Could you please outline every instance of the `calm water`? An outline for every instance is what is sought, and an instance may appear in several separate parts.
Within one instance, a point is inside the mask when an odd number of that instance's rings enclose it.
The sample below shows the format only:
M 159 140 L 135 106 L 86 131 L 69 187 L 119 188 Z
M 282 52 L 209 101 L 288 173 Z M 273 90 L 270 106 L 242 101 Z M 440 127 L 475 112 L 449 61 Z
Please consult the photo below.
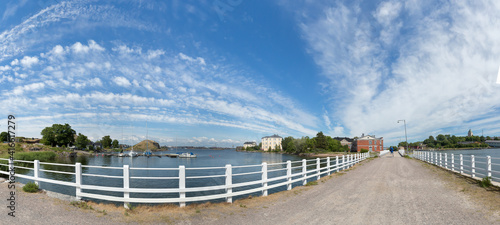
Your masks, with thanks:
M 492 171 L 498 171 L 496 173 L 492 172 L 492 179 L 495 181 L 500 182 L 500 149 L 496 148 L 495 149 L 473 150 L 458 150 L 436 151 L 443 154 L 447 153 L 448 155 L 449 168 L 451 168 L 451 154 L 455 154 L 455 169 L 458 169 L 459 167 L 460 154 L 462 154 L 464 159 L 464 171 L 465 169 L 469 175 L 470 173 L 471 159 L 471 155 L 474 155 L 476 164 L 476 173 L 481 174 L 478 176 L 484 177 L 487 172 L 486 169 L 487 169 L 486 158 L 487 156 L 491 156 L 492 160 Z M 443 157 L 443 165 L 444 167 L 444 154 Z
M 264 162 L 268 164 L 286 162 L 287 160 L 298 161 L 303 159 L 294 155 L 271 153 L 239 152 L 232 150 L 217 150 L 179 149 L 165 152 L 155 152 L 155 154 L 165 154 L 179 152 L 192 152 L 198 155 L 194 158 L 145 157 L 141 156 L 132 158 L 128 157 L 100 156 L 85 156 L 74 158 L 57 159 L 56 163 L 73 164 L 78 161 L 84 165 L 111 167 L 122 167 L 127 164 L 132 168 L 177 168 L 181 165 L 186 165 L 186 176 L 224 175 L 226 169 L 200 170 L 189 170 L 189 168 L 206 167 L 224 167 L 227 163 L 233 166 L 258 165 Z M 137 188 L 178 188 L 178 179 L 166 180 L 156 180 L 130 179 L 130 187 Z M 117 187 L 123 187 L 123 178 L 107 178 L 83 176 L 81 184 Z M 130 169 L 130 177 L 178 177 L 178 171 L 152 170 L 138 170 Z M 242 176 L 234 176 L 234 174 L 240 173 L 260 171 L 261 166 L 245 168 L 233 168 L 233 180 L 233 184 L 261 179 L 261 174 L 257 174 Z M 186 187 L 194 187 L 223 185 L 225 181 L 224 176 L 214 178 L 195 178 L 186 180 Z M 95 174 L 117 176 L 122 176 L 123 169 L 105 169 L 82 167 L 83 174 Z M 75 196 L 75 188 L 41 182 L 41 188 L 52 191 Z M 40 171 L 40 177 L 75 182 L 74 175 L 52 173 Z M 178 194 L 149 194 L 131 193 L 130 197 L 156 197 L 161 198 L 178 197 Z M 40 169 L 74 172 L 74 167 L 47 165 L 42 164 Z M 186 193 L 186 197 L 193 196 L 224 193 L 224 190 L 202 192 Z M 123 193 L 85 190 L 81 190 L 84 192 L 110 195 L 115 196 L 123 196 Z M 268 178 L 286 175 L 286 170 L 269 173 Z M 233 192 L 259 187 L 261 184 L 252 186 L 233 189 Z M 286 186 L 269 189 L 269 193 L 285 190 Z M 17 173 L 32 175 L 32 170 L 16 170 Z M 286 164 L 274 166 L 269 166 L 268 170 L 285 168 Z M 300 172 L 302 168 L 296 168 L 293 173 Z M 23 179 L 19 179 L 23 183 L 29 182 Z M 281 181 L 271 182 L 267 185 L 281 182 Z M 251 195 L 261 195 L 257 191 Z M 234 197 L 235 200 L 247 196 Z M 302 185 L 298 182 L 292 186 Z M 297 167 L 300 163 L 291 165 Z M 33 167 L 28 164 L 22 166 Z M 311 164 L 315 162 L 307 162 Z

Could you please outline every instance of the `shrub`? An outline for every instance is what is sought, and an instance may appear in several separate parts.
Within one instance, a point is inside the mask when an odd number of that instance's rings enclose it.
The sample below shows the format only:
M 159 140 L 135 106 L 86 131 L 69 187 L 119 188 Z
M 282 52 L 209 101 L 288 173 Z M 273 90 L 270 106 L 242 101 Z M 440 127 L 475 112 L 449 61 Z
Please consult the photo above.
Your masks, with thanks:
M 14 158 L 20 160 L 31 161 L 35 160 L 46 161 L 54 160 L 56 156 L 56 153 L 52 152 L 17 152 L 19 153 L 15 153 Z
M 363 149 L 362 147 L 361 152 L 362 153 L 367 153 L 368 151 L 368 149 Z
M 38 192 L 39 188 L 39 187 L 36 183 L 32 182 L 28 182 L 27 184 L 23 186 L 23 191 L 30 193 L 34 193 Z
M 484 188 L 489 187 L 492 185 L 491 180 L 491 178 L 489 177 L 484 177 L 479 183 L 480 186 Z

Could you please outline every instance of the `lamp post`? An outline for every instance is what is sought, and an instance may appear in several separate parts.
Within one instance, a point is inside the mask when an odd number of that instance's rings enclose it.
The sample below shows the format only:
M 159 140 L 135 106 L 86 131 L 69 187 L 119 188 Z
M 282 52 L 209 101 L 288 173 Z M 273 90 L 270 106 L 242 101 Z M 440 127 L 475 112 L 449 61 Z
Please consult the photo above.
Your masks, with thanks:
M 406 146 L 406 151 L 410 152 L 409 151 L 409 150 L 407 138 L 406 124 L 405 120 L 398 120 L 397 123 L 399 123 L 401 121 L 405 122 L 404 123 L 405 128 L 405 132 Z

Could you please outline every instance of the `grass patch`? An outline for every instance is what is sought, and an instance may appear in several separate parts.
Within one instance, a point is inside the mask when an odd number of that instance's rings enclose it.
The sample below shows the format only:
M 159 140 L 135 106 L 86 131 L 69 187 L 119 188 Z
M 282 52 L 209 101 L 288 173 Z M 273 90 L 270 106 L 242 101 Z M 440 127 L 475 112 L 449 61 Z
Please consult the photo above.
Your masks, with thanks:
M 238 205 L 242 208 L 247 208 L 247 206 L 242 204 Z
M 316 181 L 313 181 L 306 183 L 305 187 L 306 186 L 311 186 L 318 185 L 318 182 Z
M 479 180 L 479 185 L 484 188 L 488 188 L 488 187 L 492 186 L 491 179 L 490 177 L 484 177 L 480 182 Z
M 57 155 L 53 152 L 19 152 L 14 154 L 14 158 L 18 160 L 32 161 L 36 160 L 45 161 L 50 161 L 55 159 Z
M 87 202 L 81 201 L 72 201 L 70 204 L 74 206 L 82 209 L 86 209 L 93 210 L 93 207 L 87 204 Z
M 30 193 L 35 193 L 39 191 L 39 187 L 36 183 L 32 182 L 28 182 L 27 184 L 23 186 L 23 191 Z

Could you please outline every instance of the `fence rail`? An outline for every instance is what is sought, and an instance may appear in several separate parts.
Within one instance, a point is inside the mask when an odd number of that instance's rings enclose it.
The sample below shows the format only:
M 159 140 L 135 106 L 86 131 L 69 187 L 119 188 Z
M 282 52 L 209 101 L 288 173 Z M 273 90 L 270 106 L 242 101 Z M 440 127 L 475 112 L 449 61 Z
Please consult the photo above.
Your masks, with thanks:
M 493 158 L 490 156 L 480 156 L 470 155 L 441 153 L 430 151 L 416 151 L 412 156 L 417 159 L 461 174 L 469 176 L 473 178 L 480 178 L 489 177 L 492 181 L 500 182 L 500 165 L 500 158 Z M 493 164 L 495 167 L 491 168 Z M 494 161 L 495 163 L 491 162 Z
M 0 158 L 0 161 L 8 161 L 8 170 L 0 170 L 1 174 L 10 175 L 11 168 L 19 168 L 33 170 L 33 176 L 15 173 L 15 176 L 33 181 L 38 184 L 42 182 L 67 186 L 76 188 L 75 196 L 78 200 L 83 197 L 108 201 L 123 202 L 125 207 L 130 203 L 178 203 L 182 208 L 188 202 L 206 201 L 218 199 L 223 199 L 232 204 L 232 197 L 261 192 L 263 196 L 268 196 L 268 189 L 284 186 L 291 191 L 293 183 L 299 182 L 304 186 L 311 177 L 319 180 L 322 175 L 329 175 L 333 172 L 337 172 L 351 167 L 369 157 L 369 153 L 358 153 L 334 158 L 327 157 L 322 159 L 318 158 L 309 160 L 304 159 L 300 161 L 289 161 L 278 163 L 254 165 L 234 166 L 228 164 L 224 167 L 186 168 L 183 164 L 176 168 L 132 168 L 127 165 L 120 167 L 90 166 L 84 166 L 80 163 L 70 164 L 42 163 L 37 160 L 33 161 L 23 161 Z M 178 188 L 130 188 L 130 180 L 140 180 L 171 180 L 178 183 Z M 123 179 L 123 187 L 117 187 L 103 186 L 107 183 L 102 181 L 103 185 L 96 185 L 82 184 L 83 176 L 98 177 L 105 179 Z M 186 180 L 199 179 L 205 178 L 220 178 L 225 180 L 224 185 L 219 185 L 199 187 L 186 187 Z M 130 175 L 130 170 L 171 171 L 176 171 L 178 176 L 135 177 Z M 178 197 L 160 198 L 142 198 L 130 197 L 130 193 L 171 193 L 178 194 Z M 65 181 L 40 177 L 40 171 L 70 175 L 74 176 L 74 182 Z M 81 168 L 91 168 L 115 170 L 119 169 L 123 172 L 118 175 L 83 173 Z M 186 171 L 209 171 L 220 170 L 224 174 L 208 174 L 204 176 L 186 176 Z M 70 167 L 73 172 L 40 169 L 40 164 Z M 233 183 L 233 178 L 252 175 L 258 177 L 260 173 L 260 179 L 237 183 Z M 208 194 L 200 196 L 186 196 L 186 193 L 195 192 L 214 191 L 216 190 L 225 192 L 216 194 Z M 104 194 L 89 193 L 84 191 L 102 191 L 123 193 L 123 196 L 115 196 Z M 258 171 L 234 173 L 232 172 L 242 168 L 254 168 Z M 34 168 L 23 167 L 15 163 L 32 163 Z M 285 175 L 278 174 L 274 177 L 267 177 L 270 173 L 275 174 L 280 171 L 286 171 Z M 233 189 L 243 187 L 250 188 L 245 190 L 233 191 Z M 292 168 L 292 164 L 299 165 Z M 249 186 L 260 185 L 255 188 Z

